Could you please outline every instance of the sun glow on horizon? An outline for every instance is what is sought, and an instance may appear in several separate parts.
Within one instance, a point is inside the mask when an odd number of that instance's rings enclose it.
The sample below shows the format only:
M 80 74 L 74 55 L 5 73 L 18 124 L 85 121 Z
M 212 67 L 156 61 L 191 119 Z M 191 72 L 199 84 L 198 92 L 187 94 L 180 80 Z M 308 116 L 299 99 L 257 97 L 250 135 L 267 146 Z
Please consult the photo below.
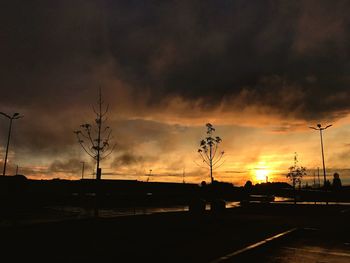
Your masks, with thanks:
M 270 173 L 270 171 L 265 168 L 257 168 L 255 171 L 255 180 L 260 182 L 263 181 L 267 181 L 267 177 Z
M 265 161 L 261 161 L 257 163 L 256 163 L 250 167 L 252 181 L 256 183 L 268 182 L 273 172 L 273 170 L 270 165 L 268 165 Z

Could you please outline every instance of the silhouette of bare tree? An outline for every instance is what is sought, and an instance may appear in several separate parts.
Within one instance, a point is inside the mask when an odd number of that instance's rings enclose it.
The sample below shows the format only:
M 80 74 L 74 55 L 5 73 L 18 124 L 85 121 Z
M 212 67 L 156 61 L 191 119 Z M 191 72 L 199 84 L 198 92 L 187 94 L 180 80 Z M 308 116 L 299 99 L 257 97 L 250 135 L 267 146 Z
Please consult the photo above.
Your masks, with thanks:
M 222 141 L 222 140 L 219 136 L 214 137 L 213 133 L 215 132 L 215 129 L 212 124 L 208 123 L 206 124 L 207 130 L 207 137 L 206 137 L 200 141 L 200 147 L 198 150 L 198 152 L 202 159 L 204 163 L 208 165 L 210 169 L 210 174 L 211 182 L 212 184 L 214 180 L 213 175 L 213 170 L 223 164 L 221 163 L 220 162 L 224 154 L 224 151 L 218 152 L 219 145 Z
M 101 179 L 101 173 L 100 162 L 112 153 L 115 147 L 115 143 L 111 148 L 109 142 L 111 138 L 111 133 L 112 131 L 109 126 L 105 126 L 105 122 L 107 121 L 106 113 L 107 114 L 109 107 L 108 103 L 103 109 L 104 100 L 102 100 L 101 89 L 99 89 L 99 97 L 97 105 L 98 107 L 97 111 L 93 105 L 92 107 L 96 117 L 94 125 L 87 123 L 80 125 L 81 130 L 78 130 L 74 132 L 76 135 L 79 143 L 85 152 L 96 161 L 96 179 L 99 180 Z
M 294 158 L 294 165 L 290 167 L 289 168 L 289 173 L 285 176 L 291 180 L 293 186 L 294 196 L 294 203 L 296 203 L 296 198 L 295 187 L 297 183 L 301 183 L 301 180 L 304 175 L 306 175 L 306 168 L 298 165 L 297 153 L 295 153 Z

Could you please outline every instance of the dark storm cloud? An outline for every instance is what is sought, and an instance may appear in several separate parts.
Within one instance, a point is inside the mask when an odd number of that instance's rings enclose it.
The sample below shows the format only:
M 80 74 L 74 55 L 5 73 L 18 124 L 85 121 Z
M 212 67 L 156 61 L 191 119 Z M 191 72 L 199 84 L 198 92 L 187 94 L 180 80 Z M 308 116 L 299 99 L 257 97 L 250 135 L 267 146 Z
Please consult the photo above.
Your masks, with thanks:
M 127 82 L 133 82 L 139 93 L 146 88 L 151 89 L 154 104 L 165 96 L 180 95 L 188 99 L 204 98 L 202 107 L 213 107 L 222 101 L 227 96 L 239 96 L 248 89 L 248 98 L 241 102 L 243 107 L 250 104 L 254 104 L 271 107 L 283 114 L 293 114 L 297 117 L 306 119 L 337 118 L 349 109 L 347 89 L 349 84 L 349 54 L 348 50 L 349 38 L 349 19 L 347 13 L 350 8 L 350 4 L 345 1 L 331 2 L 327 1 L 189 1 L 182 3 L 169 2 L 141 4 L 137 1 L 132 1 L 127 5 L 121 6 L 111 5 L 108 16 L 111 53 L 120 64 Z
M 53 161 L 49 167 L 49 169 L 48 167 L 49 172 L 54 172 L 77 173 L 82 170 L 81 169 L 82 165 L 81 160 L 72 158 L 74 159 L 63 160 L 65 161 L 57 160 Z M 91 170 L 92 168 L 92 166 L 88 163 L 84 163 L 85 169 L 87 170 Z
M 70 118 L 66 116 L 71 116 L 71 112 L 64 111 L 55 113 L 42 111 L 40 112 L 28 110 L 20 111 L 25 116 L 22 118 L 14 121 L 11 135 L 11 146 L 20 152 L 25 152 L 26 154 L 44 157 L 48 157 L 63 151 L 66 153 L 70 153 L 74 152 L 74 147 L 72 150 L 72 146 L 77 146 L 78 144 L 73 131 L 79 127 L 79 122 L 74 118 Z M 1 119 L 0 131 L 1 145 L 5 145 L 5 139 L 7 138 L 8 120 Z
M 111 164 L 111 168 L 119 169 L 122 168 L 126 168 L 136 170 L 144 169 L 145 165 L 147 165 L 147 163 L 157 162 L 159 160 L 159 156 L 141 155 L 131 152 L 124 152 L 122 151 L 115 154 L 116 155 L 117 155 L 113 160 Z
M 143 162 L 144 158 L 141 156 L 137 156 L 130 153 L 125 153 L 115 158 L 114 163 L 116 165 L 123 165 L 121 166 L 128 165 L 133 165 L 137 164 L 141 162 Z
M 213 108 L 224 101 L 228 106 L 225 110 L 240 109 L 252 105 L 267 107 L 283 116 L 291 116 L 303 119 L 340 118 L 350 109 L 348 90 L 349 82 L 349 17 L 350 3 L 346 1 L 152 1 L 88 1 L 60 1 L 56 2 L 38 1 L 11 1 L 4 5 L 1 12 L 1 82 L 2 90 L 1 103 L 8 108 L 15 107 L 32 107 L 39 111 L 44 108 L 51 112 L 68 105 L 85 106 L 86 102 L 98 85 L 107 86 L 106 94 L 119 98 L 125 89 L 132 94 L 127 102 L 137 109 L 141 97 L 148 108 L 158 108 L 164 101 L 176 95 L 190 101 L 200 100 L 201 108 Z M 227 98 L 239 98 L 232 101 Z
M 152 144 L 163 151 L 170 151 L 174 150 L 178 146 L 179 140 L 178 136 L 186 130 L 186 126 L 172 125 L 166 124 L 154 121 L 150 121 L 139 119 L 135 119 L 133 120 L 123 120 L 110 123 L 115 129 L 113 132 L 112 140 L 115 141 L 118 150 L 121 151 L 126 152 L 127 155 L 132 154 L 128 151 L 132 150 L 136 150 L 146 144 Z

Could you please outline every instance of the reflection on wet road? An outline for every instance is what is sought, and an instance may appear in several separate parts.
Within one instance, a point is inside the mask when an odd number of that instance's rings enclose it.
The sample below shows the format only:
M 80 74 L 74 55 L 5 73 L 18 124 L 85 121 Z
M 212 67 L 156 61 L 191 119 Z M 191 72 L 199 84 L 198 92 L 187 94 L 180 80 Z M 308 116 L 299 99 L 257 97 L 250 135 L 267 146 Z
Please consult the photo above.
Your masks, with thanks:
M 260 248 L 252 252 L 244 254 L 226 261 L 224 262 L 253 262 L 276 263 L 346 263 L 350 262 L 350 238 L 347 231 L 335 235 L 335 233 L 316 230 L 308 231 L 301 231 L 297 234 L 291 234 L 291 237 L 277 242 L 272 242 L 268 245 Z
M 329 262 L 336 263 L 341 263 L 350 262 L 350 255 L 349 250 L 345 251 L 340 248 L 328 248 L 317 246 L 305 246 L 301 247 L 283 247 L 279 249 L 276 256 L 272 257 L 269 262 L 279 262 L 284 263 L 299 262 L 312 263 L 316 262 L 323 263 Z
M 99 216 L 103 218 L 108 218 L 124 216 L 143 215 L 148 215 L 156 213 L 179 212 L 184 211 L 188 211 L 188 206 L 182 205 L 176 206 L 152 207 L 139 207 L 129 208 L 103 209 L 101 208 L 99 212 Z M 63 212 L 82 217 L 88 216 L 88 215 L 93 213 L 93 211 L 86 211 L 80 207 L 70 207 L 64 206 L 66 207 L 50 207 L 54 210 Z M 240 206 L 240 202 L 234 201 L 227 201 L 226 204 L 226 208 L 232 208 Z M 206 206 L 206 210 L 210 210 L 210 206 L 208 203 Z

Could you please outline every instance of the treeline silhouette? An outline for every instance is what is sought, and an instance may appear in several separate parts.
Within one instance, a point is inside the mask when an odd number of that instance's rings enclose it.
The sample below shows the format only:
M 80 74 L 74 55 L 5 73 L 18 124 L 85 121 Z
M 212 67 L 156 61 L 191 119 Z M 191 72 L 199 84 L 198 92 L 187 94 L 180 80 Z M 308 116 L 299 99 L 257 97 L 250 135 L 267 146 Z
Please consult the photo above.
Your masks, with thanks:
M 293 187 L 286 183 L 277 182 L 273 183 L 264 183 L 254 185 L 248 181 L 243 187 L 237 187 L 230 183 L 227 183 L 215 181 L 211 184 L 202 183 L 202 184 L 150 182 L 145 182 L 134 180 L 103 180 L 99 181 L 91 179 L 75 180 L 63 180 L 59 179 L 45 180 L 31 180 L 22 175 L 0 177 L 0 204 L 3 212 L 7 210 L 8 212 L 14 207 L 34 208 L 39 207 L 56 205 L 69 206 L 83 206 L 87 207 L 94 206 L 97 201 L 99 207 L 104 208 L 146 206 L 188 205 L 195 200 L 201 200 L 204 202 L 210 202 L 214 200 L 232 201 L 253 200 L 251 196 L 256 195 L 267 196 L 294 197 Z M 298 201 L 350 201 L 350 187 L 343 187 L 334 191 L 326 191 L 322 189 L 301 189 L 297 190 Z
M 228 183 L 222 183 L 216 182 L 210 185 L 204 185 L 177 183 L 149 182 L 144 182 L 133 180 L 102 180 L 98 181 L 93 179 L 73 180 L 63 180 L 59 179 L 45 180 L 31 180 L 22 175 L 0 177 L 0 204 L 3 212 L 6 207 L 9 209 L 13 207 L 36 208 L 47 206 L 78 206 L 93 207 L 97 201 L 100 208 L 156 206 L 183 205 L 188 205 L 192 199 L 201 199 L 208 201 L 214 198 L 228 200 L 241 200 L 245 194 L 243 190 Z
M 328 187 L 313 188 L 309 187 L 297 187 L 295 191 L 292 186 L 286 183 L 280 182 L 268 182 L 249 186 L 247 183 L 244 187 L 248 195 L 259 195 L 276 196 L 290 198 L 295 198 L 295 194 L 298 201 L 305 202 L 350 202 L 350 186 L 345 186 L 339 187 L 339 185 L 333 184 L 329 184 Z

